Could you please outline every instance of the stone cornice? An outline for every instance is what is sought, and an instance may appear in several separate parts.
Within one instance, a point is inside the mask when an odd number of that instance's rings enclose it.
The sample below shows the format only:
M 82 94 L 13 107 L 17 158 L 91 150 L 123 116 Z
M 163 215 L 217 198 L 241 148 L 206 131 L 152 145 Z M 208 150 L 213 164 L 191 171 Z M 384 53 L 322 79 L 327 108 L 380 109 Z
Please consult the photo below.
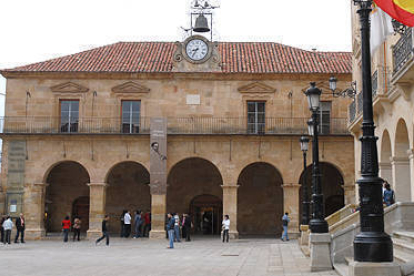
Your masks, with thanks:
M 275 93 L 276 91 L 276 89 L 264 83 L 258 82 L 254 82 L 249 84 L 248 84 L 238 88 L 238 91 L 241 93 L 255 93 L 253 94 L 259 93 L 257 94 L 264 93 Z
M 65 83 L 60 84 L 50 87 L 50 88 L 52 92 L 63 93 L 85 93 L 89 91 L 89 88 L 86 87 L 72 82 L 67 82 Z
M 144 86 L 134 82 L 130 81 L 114 87 L 111 89 L 113 93 L 149 93 L 150 91 L 150 89 Z

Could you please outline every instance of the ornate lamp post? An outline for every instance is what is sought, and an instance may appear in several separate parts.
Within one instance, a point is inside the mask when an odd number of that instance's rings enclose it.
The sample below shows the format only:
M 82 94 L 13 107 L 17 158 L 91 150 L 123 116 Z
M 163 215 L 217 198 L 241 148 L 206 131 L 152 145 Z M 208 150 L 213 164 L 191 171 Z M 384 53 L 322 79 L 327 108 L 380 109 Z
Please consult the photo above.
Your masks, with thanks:
M 316 87 L 316 83 L 312 81 L 310 89 L 306 90 L 305 95 L 307 96 L 309 107 L 312 113 L 312 132 L 309 134 L 313 136 L 312 145 L 313 168 L 312 173 L 312 191 L 313 189 L 312 200 L 313 205 L 312 212 L 312 218 L 309 223 L 310 227 L 312 233 L 328 233 L 328 225 L 324 218 L 324 206 L 322 190 L 321 183 L 321 176 L 319 166 L 319 159 L 318 136 L 318 113 L 320 106 L 320 98 L 322 91 Z
M 300 141 L 301 150 L 303 153 L 303 164 L 304 168 L 303 177 L 303 204 L 302 211 L 303 209 L 302 216 L 302 225 L 308 225 L 309 223 L 310 204 L 308 194 L 308 187 L 306 183 L 306 163 L 307 165 L 306 159 L 306 155 L 309 148 L 309 138 L 305 136 L 301 136 Z
M 358 4 L 359 8 L 357 12 L 360 18 L 361 29 L 362 61 L 363 109 L 363 118 L 362 127 L 363 135 L 361 139 L 362 144 L 361 163 L 361 177 L 357 182 L 359 185 L 360 209 L 360 218 L 361 232 L 354 238 L 354 260 L 361 262 L 393 262 L 393 246 L 391 238 L 384 231 L 384 215 L 382 201 L 382 179 L 378 177 L 378 166 L 377 147 L 376 142 L 377 138 L 374 133 L 375 128 L 373 118 L 372 91 L 371 68 L 370 37 L 370 23 L 369 18 L 372 2 L 371 0 L 354 0 L 354 4 Z

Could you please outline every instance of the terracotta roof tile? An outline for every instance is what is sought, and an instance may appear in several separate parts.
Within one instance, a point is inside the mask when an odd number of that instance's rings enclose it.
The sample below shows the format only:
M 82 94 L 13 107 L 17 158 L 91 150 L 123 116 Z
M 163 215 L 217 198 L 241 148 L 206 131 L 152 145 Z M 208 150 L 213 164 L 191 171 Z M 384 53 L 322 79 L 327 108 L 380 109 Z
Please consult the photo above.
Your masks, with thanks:
M 351 52 L 312 52 L 276 43 L 256 42 L 220 42 L 219 47 L 222 60 L 222 73 L 229 73 L 351 73 Z M 127 73 L 154 72 L 172 72 L 172 59 L 176 46 L 171 42 L 120 42 L 117 43 L 66 56 L 24 66 L 3 70 L 1 72 L 123 72 Z

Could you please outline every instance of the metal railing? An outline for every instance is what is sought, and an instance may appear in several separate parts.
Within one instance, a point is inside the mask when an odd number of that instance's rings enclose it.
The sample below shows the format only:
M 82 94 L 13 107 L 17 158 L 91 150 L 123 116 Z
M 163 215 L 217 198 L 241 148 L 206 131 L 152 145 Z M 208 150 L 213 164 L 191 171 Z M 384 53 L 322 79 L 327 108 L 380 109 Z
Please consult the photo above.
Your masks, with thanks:
M 362 113 L 363 109 L 363 94 L 361 91 L 358 95 L 357 93 L 357 110 L 358 114 Z
M 378 70 L 376 70 L 373 75 L 372 78 L 372 98 L 374 99 L 377 94 L 378 90 Z
M 405 32 L 394 46 L 393 49 L 394 70 L 394 74 L 398 73 L 404 66 L 413 56 L 413 35 L 412 28 L 407 28 Z
M 354 122 L 356 115 L 356 103 L 354 100 L 349 106 L 349 121 L 350 123 Z
M 208 135 L 221 134 L 250 134 L 254 135 L 267 134 L 300 134 L 307 133 L 307 122 L 310 118 L 295 118 L 273 117 L 265 118 L 265 121 L 258 123 L 258 127 L 251 128 L 251 124 L 247 125 L 247 117 L 199 117 L 196 116 L 192 117 L 168 117 L 168 134 L 204 134 Z M 126 126 L 122 124 L 120 118 L 80 118 L 75 124 L 70 126 L 61 123 L 60 118 L 42 117 L 0 117 L 0 133 L 7 134 L 130 134 L 132 128 L 132 134 L 150 134 L 150 118 L 141 117 L 139 122 L 132 127 Z M 346 118 L 331 118 L 330 122 L 323 122 L 321 130 L 322 134 L 349 134 Z

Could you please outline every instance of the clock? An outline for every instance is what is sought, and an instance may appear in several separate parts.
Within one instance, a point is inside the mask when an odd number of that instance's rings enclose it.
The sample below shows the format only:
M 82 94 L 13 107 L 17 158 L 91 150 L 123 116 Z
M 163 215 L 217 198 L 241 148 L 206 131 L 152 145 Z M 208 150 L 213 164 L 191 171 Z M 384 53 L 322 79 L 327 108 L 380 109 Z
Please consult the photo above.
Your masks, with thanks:
M 205 59 L 209 53 L 209 47 L 207 43 L 203 40 L 198 38 L 196 38 L 188 41 L 185 47 L 186 55 L 187 53 L 188 58 L 194 61 L 201 61 Z

